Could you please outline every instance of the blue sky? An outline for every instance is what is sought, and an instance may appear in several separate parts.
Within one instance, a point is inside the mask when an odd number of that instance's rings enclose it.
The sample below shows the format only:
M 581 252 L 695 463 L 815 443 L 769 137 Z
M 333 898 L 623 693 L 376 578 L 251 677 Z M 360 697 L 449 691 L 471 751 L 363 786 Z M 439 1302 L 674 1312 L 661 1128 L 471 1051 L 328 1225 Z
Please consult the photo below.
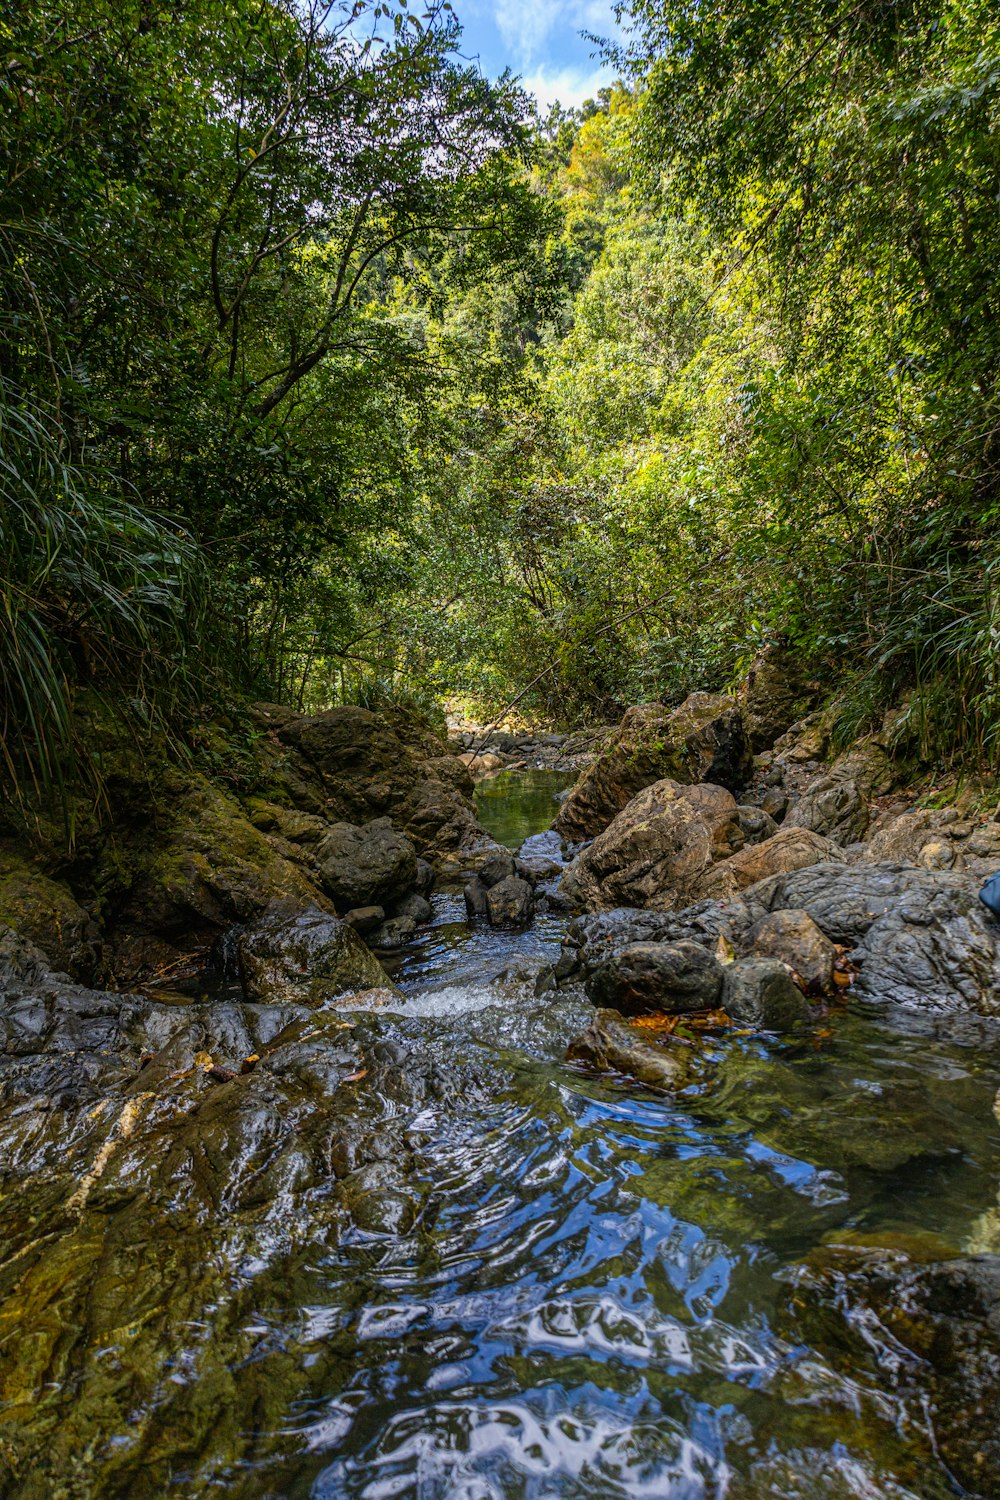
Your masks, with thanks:
M 478 56 L 486 74 L 495 76 L 508 66 L 521 77 L 528 90 L 537 96 L 541 109 L 557 99 L 564 105 L 575 105 L 594 95 L 598 88 L 612 81 L 614 74 L 593 55 L 596 48 L 579 34 L 586 29 L 604 37 L 616 32 L 611 0 L 453 0 L 455 12 L 464 29 L 461 51 L 468 57 Z

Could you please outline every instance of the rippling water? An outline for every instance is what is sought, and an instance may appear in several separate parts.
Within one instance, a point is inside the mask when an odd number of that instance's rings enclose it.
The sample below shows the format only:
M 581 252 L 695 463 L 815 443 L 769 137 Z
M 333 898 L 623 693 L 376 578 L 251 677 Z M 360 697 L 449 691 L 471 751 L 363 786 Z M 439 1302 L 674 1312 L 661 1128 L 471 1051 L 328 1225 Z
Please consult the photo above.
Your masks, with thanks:
M 795 1301 L 798 1270 L 823 1244 L 849 1243 L 955 1252 L 994 1230 L 999 1136 L 991 1108 L 1000 1069 L 1000 1050 L 989 1037 L 969 1046 L 887 1028 L 877 1014 L 839 1009 L 816 1035 L 783 1047 L 733 1032 L 707 1037 L 692 1089 L 675 1100 L 565 1065 L 564 1046 L 590 1013 L 582 996 L 533 995 L 532 968 L 558 951 L 559 919 L 548 917 L 519 938 L 466 927 L 458 897 L 437 896 L 435 922 L 399 971 L 407 1001 L 398 1015 L 379 1017 L 382 1038 L 435 1060 L 457 1087 L 408 1116 L 387 1098 L 380 1106 L 419 1210 L 399 1234 L 349 1228 L 331 1236 L 318 1197 L 315 1224 L 277 1265 L 260 1274 L 251 1256 L 232 1265 L 230 1301 L 206 1307 L 190 1325 L 187 1353 L 162 1371 L 162 1420 L 154 1453 L 168 1453 L 170 1481 L 109 1483 L 99 1493 L 311 1497 L 315 1500 L 757 1500 L 934 1500 L 959 1493 L 936 1455 L 925 1407 L 895 1390 L 893 1349 L 847 1307 L 830 1303 L 834 1356 L 811 1343 L 816 1311 Z M 502 814 L 508 835 L 534 833 L 552 815 L 552 785 L 541 810 L 531 779 L 508 786 Z M 217 1411 L 220 1383 L 235 1423 L 189 1447 L 199 1401 Z M 221 1363 L 199 1353 L 222 1325 L 233 1352 Z

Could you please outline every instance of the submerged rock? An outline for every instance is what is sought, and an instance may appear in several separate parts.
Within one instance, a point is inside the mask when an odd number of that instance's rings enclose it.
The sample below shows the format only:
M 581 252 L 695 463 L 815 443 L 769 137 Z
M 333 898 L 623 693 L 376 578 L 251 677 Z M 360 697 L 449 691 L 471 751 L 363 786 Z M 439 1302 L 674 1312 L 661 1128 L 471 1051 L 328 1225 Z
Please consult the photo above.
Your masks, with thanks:
M 646 1087 L 674 1092 L 685 1085 L 690 1071 L 692 1058 L 691 1049 L 683 1043 L 677 1042 L 661 1045 L 645 1041 L 626 1025 L 615 1011 L 602 1009 L 597 1011 L 591 1025 L 570 1043 L 566 1055 L 568 1060 L 582 1063 L 598 1070 L 622 1073 L 634 1078 Z
M 723 967 L 712 954 L 695 942 L 683 940 L 675 943 L 635 943 L 620 949 L 606 962 L 592 972 L 586 983 L 587 993 L 595 1004 L 611 1007 L 626 1014 L 644 1014 L 653 1011 L 680 1013 L 713 1008 L 719 1002 L 723 981 Z
M 577 841 L 599 834 L 641 789 L 665 778 L 687 783 L 705 781 L 735 791 L 745 784 L 752 772 L 752 756 L 739 708 L 733 700 L 716 694 L 694 693 L 673 711 L 658 703 L 629 708 L 610 743 L 585 772 L 570 793 L 553 826 L 565 838 Z
M 782 1331 L 794 1329 L 796 1341 L 804 1336 L 837 1365 L 853 1358 L 862 1366 L 875 1358 L 882 1382 L 900 1398 L 913 1403 L 931 1428 L 934 1448 L 964 1493 L 985 1499 L 1000 1493 L 1000 1432 L 996 1419 L 1000 1406 L 1000 1256 L 969 1256 L 920 1265 L 897 1251 L 834 1246 L 817 1251 L 795 1277 L 793 1293 L 785 1308 Z

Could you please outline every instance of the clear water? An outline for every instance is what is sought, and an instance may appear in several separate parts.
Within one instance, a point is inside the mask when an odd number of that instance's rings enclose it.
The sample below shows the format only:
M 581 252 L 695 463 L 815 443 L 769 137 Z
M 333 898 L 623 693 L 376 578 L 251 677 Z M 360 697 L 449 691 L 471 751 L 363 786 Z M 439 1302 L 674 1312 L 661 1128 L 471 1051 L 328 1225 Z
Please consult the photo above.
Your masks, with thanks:
M 478 784 L 475 795 L 479 819 L 499 843 L 516 850 L 525 839 L 549 828 L 557 812 L 560 798 L 576 779 L 576 774 L 552 770 L 527 768 L 502 772 Z
M 65 1495 L 216 1495 L 324 1500 L 935 1500 L 959 1493 L 937 1455 L 924 1408 L 896 1393 L 891 1352 L 834 1301 L 827 1312 L 838 1354 L 814 1346 L 815 1309 L 798 1308 L 792 1290 L 800 1267 L 831 1243 L 877 1245 L 946 1254 L 995 1239 L 1000 1133 L 991 1108 L 1000 1076 L 1000 1045 L 988 1032 L 965 1044 L 888 1027 L 874 1010 L 837 1009 L 814 1036 L 783 1048 L 730 1032 L 704 1037 L 692 1088 L 676 1099 L 566 1065 L 564 1047 L 591 1014 L 582 995 L 534 995 L 533 973 L 558 952 L 560 920 L 551 916 L 517 937 L 466 926 L 459 898 L 437 896 L 435 920 L 396 976 L 407 997 L 398 1014 L 379 1017 L 381 1034 L 442 1068 L 448 1096 L 408 1114 L 393 1099 L 365 1099 L 388 1131 L 420 1210 L 400 1232 L 330 1228 L 321 1186 L 299 1239 L 269 1262 L 253 1240 L 231 1264 L 228 1297 L 200 1306 L 189 1271 L 176 1271 L 181 1302 L 193 1308 L 183 1349 L 161 1367 L 145 1468 L 101 1468 L 102 1483 L 67 1486 Z M 511 847 L 551 819 L 556 782 L 531 773 L 479 798 L 484 816 Z M 167 1252 L 159 1237 L 133 1251 L 119 1278 L 144 1276 Z M 118 1440 L 113 1418 L 80 1395 L 104 1456 Z

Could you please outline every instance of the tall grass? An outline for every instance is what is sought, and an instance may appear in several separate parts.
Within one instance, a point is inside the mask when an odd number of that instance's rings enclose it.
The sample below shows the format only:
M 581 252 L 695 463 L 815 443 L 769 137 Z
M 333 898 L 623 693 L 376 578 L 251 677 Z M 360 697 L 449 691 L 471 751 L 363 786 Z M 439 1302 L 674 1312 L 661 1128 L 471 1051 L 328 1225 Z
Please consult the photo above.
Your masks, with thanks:
M 33 802 L 56 798 L 68 814 L 67 788 L 76 775 L 94 771 L 75 726 L 74 707 L 81 686 L 107 696 L 128 717 L 145 722 L 168 714 L 191 686 L 193 650 L 201 623 L 205 587 L 197 548 L 181 529 L 123 499 L 109 475 L 67 461 L 64 435 L 55 414 L 42 411 L 0 381 L 0 800 L 24 813 Z

